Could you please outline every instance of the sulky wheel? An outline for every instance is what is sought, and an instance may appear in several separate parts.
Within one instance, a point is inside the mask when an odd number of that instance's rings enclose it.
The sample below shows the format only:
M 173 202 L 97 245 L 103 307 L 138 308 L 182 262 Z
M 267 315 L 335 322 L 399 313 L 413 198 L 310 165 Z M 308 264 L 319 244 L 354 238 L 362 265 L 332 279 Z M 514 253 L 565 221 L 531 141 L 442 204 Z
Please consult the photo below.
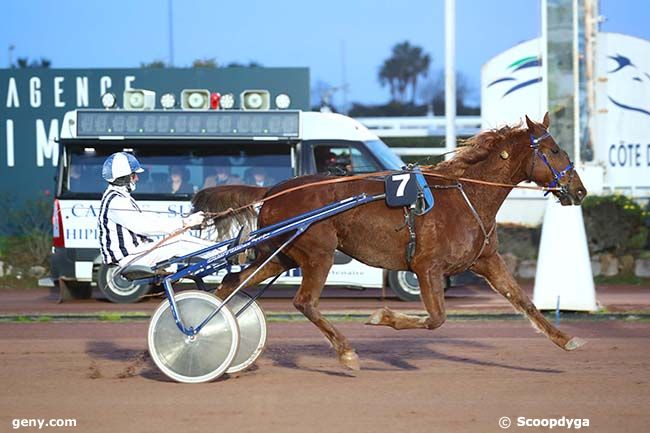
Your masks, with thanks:
M 239 326 L 240 338 L 239 348 L 234 360 L 226 373 L 235 373 L 243 370 L 252 365 L 262 352 L 265 346 L 267 334 L 266 329 L 266 322 L 264 312 L 256 302 L 252 302 L 249 306 L 236 317 Z M 227 304 L 230 310 L 236 315 L 251 299 L 249 295 L 243 292 L 238 292 Z
M 149 351 L 155 363 L 165 375 L 176 381 L 188 383 L 197 383 L 210 381 L 222 375 L 231 365 L 237 353 L 239 342 L 239 331 L 236 318 L 226 306 L 214 317 L 193 337 L 189 337 L 180 331 L 174 320 L 169 301 L 165 300 L 155 311 L 151 320 L 148 333 Z M 222 301 L 211 294 L 199 291 L 186 291 L 175 296 L 181 319 L 186 329 L 197 326 L 221 305 Z

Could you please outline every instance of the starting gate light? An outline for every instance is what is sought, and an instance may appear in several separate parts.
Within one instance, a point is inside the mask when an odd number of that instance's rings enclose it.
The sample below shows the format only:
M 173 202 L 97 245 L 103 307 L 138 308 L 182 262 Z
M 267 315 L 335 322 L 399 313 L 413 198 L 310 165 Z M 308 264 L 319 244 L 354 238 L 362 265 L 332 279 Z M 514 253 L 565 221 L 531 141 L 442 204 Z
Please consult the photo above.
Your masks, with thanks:
M 277 95 L 275 99 L 275 104 L 278 109 L 286 109 L 290 107 L 291 101 L 290 97 L 286 94 L 282 93 L 282 94 Z
M 165 94 L 161 96 L 160 102 L 163 109 L 172 109 L 175 107 L 176 103 L 176 98 L 174 94 L 172 93 L 165 93 Z
M 231 109 L 234 107 L 235 101 L 234 95 L 231 93 L 226 93 L 228 94 L 221 95 L 219 103 L 221 109 Z
M 210 96 L 210 109 L 215 110 L 219 109 L 220 108 L 220 104 L 221 94 L 217 92 L 213 92 Z
M 114 93 L 106 92 L 108 93 L 104 93 L 101 97 L 101 101 L 104 108 L 109 109 L 115 108 L 117 99 L 115 94 Z

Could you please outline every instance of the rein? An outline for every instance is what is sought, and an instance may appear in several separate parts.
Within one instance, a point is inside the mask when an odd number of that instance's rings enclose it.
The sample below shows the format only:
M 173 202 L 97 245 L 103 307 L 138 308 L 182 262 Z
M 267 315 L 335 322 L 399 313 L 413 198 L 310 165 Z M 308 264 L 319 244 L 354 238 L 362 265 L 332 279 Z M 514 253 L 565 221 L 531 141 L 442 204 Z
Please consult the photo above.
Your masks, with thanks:
M 216 218 L 235 213 L 247 208 L 255 206 L 259 204 L 290 192 L 308 187 L 325 184 L 345 182 L 355 180 L 362 178 L 367 178 L 390 174 L 394 171 L 385 171 L 383 172 L 376 172 L 360 175 L 324 180 L 294 187 L 279 192 L 252 203 L 240 207 L 235 209 L 230 208 L 221 212 L 205 212 L 204 215 L 208 216 L 212 216 Z M 189 226 L 177 230 L 164 237 L 158 241 L 150 248 L 139 253 L 118 270 L 125 269 L 135 261 L 149 253 L 160 246 L 167 241 L 176 237 L 193 228 Z M 206 226 L 204 223 L 202 226 Z
M 563 195 L 568 194 L 567 187 L 573 178 L 574 173 L 573 162 L 569 164 L 565 169 L 559 172 L 553 168 L 539 148 L 539 142 L 552 135 L 548 132 L 537 138 L 530 134 L 531 147 L 540 158 L 549 168 L 555 177 L 549 185 L 541 187 L 537 186 L 515 185 L 469 178 L 449 176 L 429 171 L 434 166 L 422 166 L 423 175 L 457 182 L 453 185 L 432 185 L 431 188 L 438 189 L 457 188 L 477 222 L 484 236 L 484 241 L 478 254 L 472 263 L 473 265 L 489 243 L 489 239 L 494 231 L 496 224 L 488 231 L 480 217 L 465 192 L 460 181 L 464 182 L 497 187 L 545 191 L 545 195 L 556 191 Z M 370 179 L 395 173 L 396 169 L 387 171 L 368 173 L 323 180 L 306 184 L 295 186 L 234 209 L 230 208 L 220 212 L 204 212 L 204 215 L 218 218 L 237 213 L 245 209 L 254 207 L 271 200 L 294 191 L 316 186 L 354 181 L 362 179 Z M 156 242 L 151 248 L 142 252 L 130 260 L 124 267 L 128 267 L 131 263 L 152 251 L 167 241 L 176 237 L 191 229 L 193 227 L 183 227 Z M 564 186 L 558 182 L 569 172 L 571 173 L 569 182 Z M 533 159 L 529 180 L 535 163 L 535 157 Z
M 396 169 L 387 171 L 376 172 L 365 174 L 355 175 L 309 183 L 283 190 L 249 204 L 219 212 L 205 212 L 205 215 L 219 217 L 238 212 L 242 210 L 265 202 L 288 193 L 298 190 L 319 185 L 336 183 L 353 181 L 361 179 L 366 179 L 396 173 Z M 562 188 L 521 185 L 515 185 L 495 182 L 485 181 L 469 178 L 448 176 L 437 173 L 427 172 L 427 168 L 433 166 L 422 166 L 422 175 L 453 181 L 461 181 L 471 183 L 498 187 L 522 189 L 544 191 L 546 194 L 550 192 L 556 191 L 560 192 Z

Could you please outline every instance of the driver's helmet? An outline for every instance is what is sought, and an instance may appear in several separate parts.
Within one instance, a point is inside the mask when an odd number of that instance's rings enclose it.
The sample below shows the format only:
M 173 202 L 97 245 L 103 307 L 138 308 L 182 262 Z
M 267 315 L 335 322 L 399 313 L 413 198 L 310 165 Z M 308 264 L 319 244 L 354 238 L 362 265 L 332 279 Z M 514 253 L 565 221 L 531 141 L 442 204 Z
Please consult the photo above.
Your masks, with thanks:
M 139 162 L 134 156 L 126 152 L 118 152 L 109 156 L 104 162 L 102 170 L 102 178 L 108 182 L 113 182 L 117 179 L 125 176 L 129 176 L 133 173 L 140 173 L 144 171 Z

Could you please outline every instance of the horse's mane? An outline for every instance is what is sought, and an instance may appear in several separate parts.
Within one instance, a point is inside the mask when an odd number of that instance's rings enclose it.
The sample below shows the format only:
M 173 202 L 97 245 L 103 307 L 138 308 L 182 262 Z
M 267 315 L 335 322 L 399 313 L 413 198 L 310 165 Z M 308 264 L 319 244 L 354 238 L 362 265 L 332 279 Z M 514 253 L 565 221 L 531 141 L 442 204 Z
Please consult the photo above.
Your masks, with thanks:
M 438 163 L 437 165 L 423 166 L 426 171 L 432 171 L 454 177 L 461 177 L 472 164 L 485 160 L 500 143 L 511 141 L 522 132 L 521 123 L 513 126 L 506 126 L 496 129 L 484 131 L 468 139 L 460 141 L 460 147 L 452 159 Z

